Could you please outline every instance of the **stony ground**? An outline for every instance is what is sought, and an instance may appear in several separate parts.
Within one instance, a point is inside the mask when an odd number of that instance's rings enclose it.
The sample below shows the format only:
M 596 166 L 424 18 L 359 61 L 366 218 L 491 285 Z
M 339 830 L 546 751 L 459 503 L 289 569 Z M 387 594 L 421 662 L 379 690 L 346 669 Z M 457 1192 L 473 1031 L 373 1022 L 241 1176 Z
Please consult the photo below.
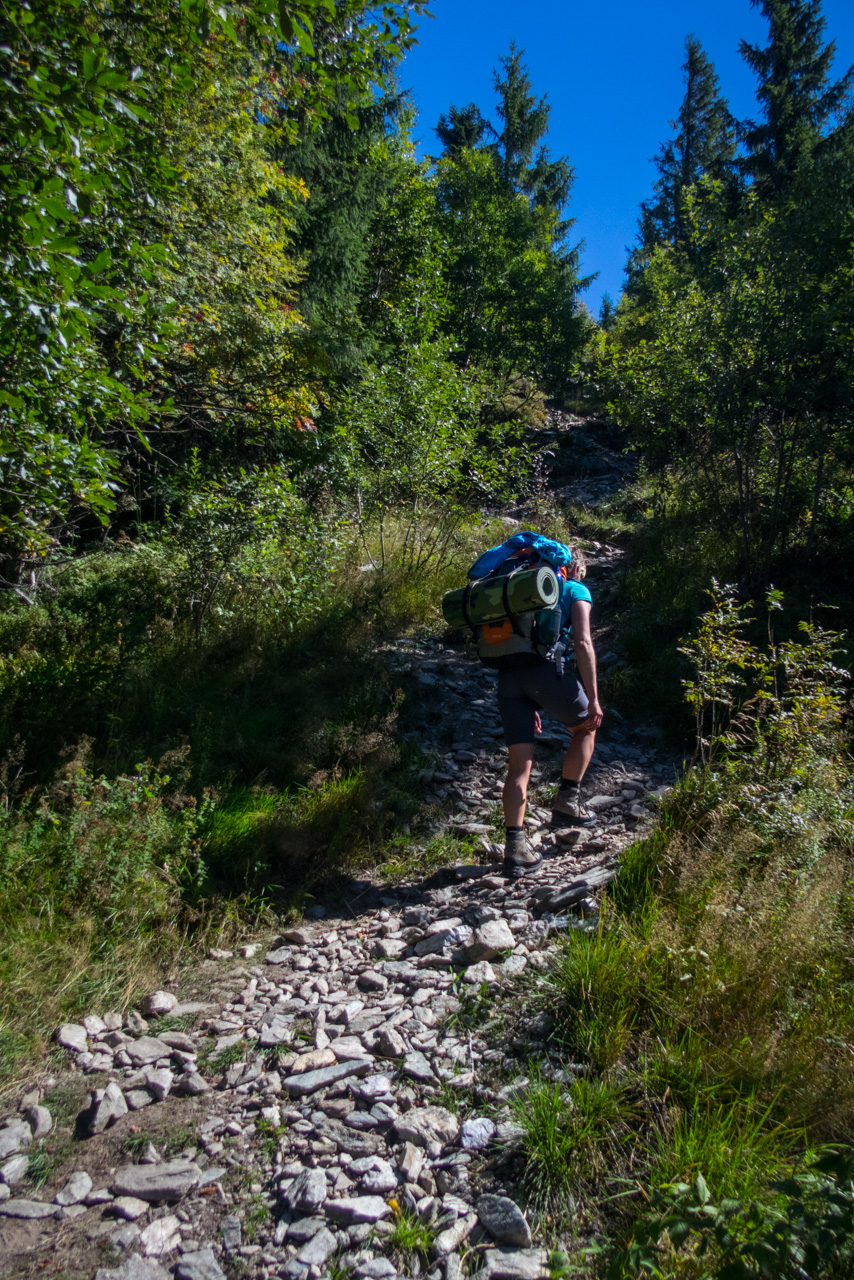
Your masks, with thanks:
M 153 992 L 138 1013 L 97 1012 L 57 1034 L 64 1058 L 52 1077 L 40 1077 L 0 1125 L 0 1274 L 114 1280 L 222 1280 L 222 1276 L 379 1279 L 402 1275 L 454 1280 L 464 1271 L 479 1270 L 484 1280 L 533 1280 L 548 1273 L 543 1239 L 515 1201 L 513 1152 L 520 1138 L 509 1100 L 533 1050 L 523 1014 L 532 971 L 547 967 L 551 942 L 567 929 L 595 927 L 597 897 L 617 870 L 620 851 L 651 823 L 655 793 L 673 781 L 673 764 L 654 749 L 652 736 L 629 738 L 612 715 L 601 737 L 586 793 L 600 820 L 591 831 L 553 833 L 548 824 L 548 783 L 558 776 L 566 734 L 546 723 L 528 825 L 546 859 L 538 873 L 516 882 L 504 877 L 494 837 L 504 760 L 491 676 L 459 650 L 430 639 L 389 646 L 385 658 L 418 695 L 411 730 L 436 765 L 423 778 L 439 826 L 474 838 L 483 858 L 393 887 L 359 881 L 348 901 L 313 908 L 313 918 L 275 938 L 229 953 L 211 953 L 201 972 L 206 999 L 187 999 L 194 991 Z M 590 572 L 594 595 L 621 566 L 620 552 L 600 546 Z M 604 670 L 610 660 L 600 637 Z

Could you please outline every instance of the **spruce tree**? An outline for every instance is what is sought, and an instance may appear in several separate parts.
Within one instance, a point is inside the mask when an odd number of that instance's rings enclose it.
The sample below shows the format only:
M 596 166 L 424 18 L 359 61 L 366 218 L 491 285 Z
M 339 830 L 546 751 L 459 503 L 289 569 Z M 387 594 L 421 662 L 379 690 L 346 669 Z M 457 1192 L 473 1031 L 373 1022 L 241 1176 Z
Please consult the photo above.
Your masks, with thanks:
M 472 102 L 459 109 L 453 103 L 447 113 L 440 116 L 435 131 L 447 155 L 456 158 L 462 151 L 474 148 L 480 144 L 491 127 L 483 117 L 476 104 Z
M 504 76 L 494 71 L 494 85 L 499 99 L 497 111 L 503 127 L 500 133 L 493 130 L 496 138 L 493 149 L 502 185 L 509 191 L 528 195 L 534 205 L 550 209 L 557 213 L 567 201 L 574 177 L 569 161 L 564 157 L 552 160 L 542 140 L 547 132 L 551 108 L 546 94 L 538 100 L 533 93 L 527 67 L 522 61 L 523 52 L 511 41 L 509 55 L 500 59 Z
M 654 198 L 642 204 L 641 227 L 641 246 L 648 250 L 657 243 L 675 244 L 684 240 L 686 231 L 685 193 L 704 176 L 727 182 L 732 179 L 737 143 L 737 129 L 726 100 L 720 96 L 718 75 L 695 35 L 689 33 L 685 42 L 686 59 L 682 69 L 685 92 L 677 119 L 671 122 L 671 128 L 677 130 L 676 136 L 662 145 L 654 159 L 659 175 L 654 187 Z
M 740 53 L 758 78 L 757 96 L 764 120 L 746 123 L 744 141 L 748 154 L 742 166 L 764 196 L 780 195 L 800 167 L 816 162 L 850 141 L 851 112 L 846 113 L 854 72 L 853 66 L 839 79 L 831 81 L 829 73 L 835 50 L 835 43 L 823 44 L 825 21 L 820 0 L 750 0 L 753 5 L 760 8 L 769 23 L 769 44 L 764 48 L 741 41 Z

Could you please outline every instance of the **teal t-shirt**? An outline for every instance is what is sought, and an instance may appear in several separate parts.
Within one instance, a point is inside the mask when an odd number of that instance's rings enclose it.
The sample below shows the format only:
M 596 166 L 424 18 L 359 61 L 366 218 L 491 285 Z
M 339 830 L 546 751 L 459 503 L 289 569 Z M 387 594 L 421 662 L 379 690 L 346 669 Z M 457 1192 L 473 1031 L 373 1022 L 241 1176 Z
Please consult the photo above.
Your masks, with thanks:
M 571 621 L 571 606 L 574 601 L 583 601 L 592 604 L 592 597 L 590 591 L 582 582 L 571 579 L 563 583 L 561 594 L 561 609 L 563 617 L 563 625 L 565 629 L 569 629 Z

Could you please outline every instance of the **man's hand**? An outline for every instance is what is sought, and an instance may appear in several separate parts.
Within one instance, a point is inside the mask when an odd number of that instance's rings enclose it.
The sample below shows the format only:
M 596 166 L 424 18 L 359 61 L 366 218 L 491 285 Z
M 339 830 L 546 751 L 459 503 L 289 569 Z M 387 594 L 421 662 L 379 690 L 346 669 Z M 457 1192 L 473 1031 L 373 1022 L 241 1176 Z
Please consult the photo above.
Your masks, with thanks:
M 586 723 L 594 730 L 598 730 L 602 723 L 604 714 L 603 710 L 597 698 L 589 704 L 589 715 Z
M 535 734 L 542 734 L 542 723 L 540 714 L 537 710 L 535 713 Z

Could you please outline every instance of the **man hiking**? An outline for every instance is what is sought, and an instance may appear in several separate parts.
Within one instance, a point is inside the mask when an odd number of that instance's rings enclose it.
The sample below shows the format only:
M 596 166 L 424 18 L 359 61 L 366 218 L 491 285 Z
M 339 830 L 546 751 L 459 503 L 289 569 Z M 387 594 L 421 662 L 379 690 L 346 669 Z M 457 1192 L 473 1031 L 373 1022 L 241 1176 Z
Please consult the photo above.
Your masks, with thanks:
M 498 671 L 498 703 L 509 755 L 508 771 L 503 790 L 503 805 L 506 828 L 504 871 L 515 878 L 533 872 L 542 863 L 542 854 L 534 850 L 523 833 L 528 787 L 533 762 L 535 736 L 542 731 L 540 710 L 566 725 L 572 736 L 563 762 L 562 777 L 551 817 L 555 826 L 591 826 L 597 817 L 582 805 L 580 785 L 593 753 L 596 733 L 604 716 L 598 697 L 596 662 L 590 627 L 592 596 L 582 581 L 587 570 L 583 555 L 574 550 L 569 565 L 558 571 L 564 629 L 568 625 L 579 673 L 568 665 L 561 677 L 555 664 L 542 658 L 527 666 Z

